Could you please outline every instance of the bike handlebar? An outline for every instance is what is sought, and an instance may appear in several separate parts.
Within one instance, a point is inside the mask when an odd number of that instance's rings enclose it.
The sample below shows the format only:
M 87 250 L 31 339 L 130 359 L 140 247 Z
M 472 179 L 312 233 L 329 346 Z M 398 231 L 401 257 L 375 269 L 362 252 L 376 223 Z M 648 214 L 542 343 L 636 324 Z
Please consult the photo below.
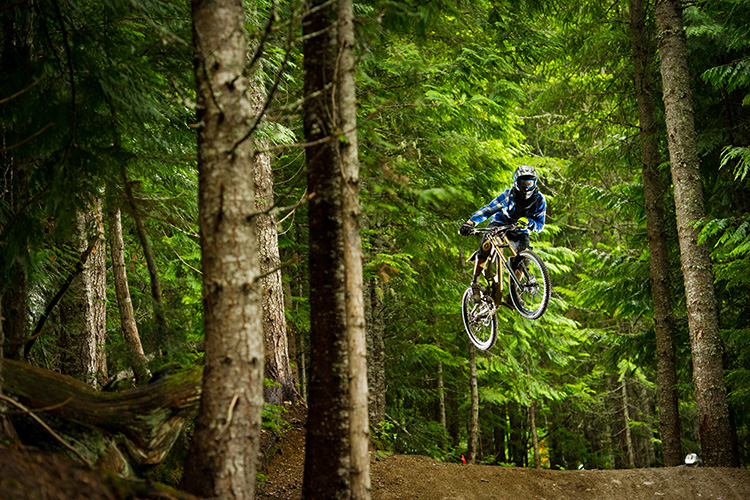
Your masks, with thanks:
M 490 233 L 495 233 L 505 232 L 513 229 L 517 229 L 518 227 L 516 223 L 510 223 L 512 224 L 507 224 L 499 226 L 486 227 L 478 228 L 473 228 L 470 234 L 473 235 L 483 234 Z

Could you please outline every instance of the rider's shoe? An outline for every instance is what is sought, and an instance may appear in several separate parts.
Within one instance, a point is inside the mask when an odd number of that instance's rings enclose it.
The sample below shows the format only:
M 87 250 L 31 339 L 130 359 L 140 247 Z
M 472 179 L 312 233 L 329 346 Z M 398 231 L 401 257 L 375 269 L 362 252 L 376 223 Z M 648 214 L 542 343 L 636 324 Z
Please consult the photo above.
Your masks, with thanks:
M 515 256 L 510 258 L 511 269 L 515 272 L 516 276 L 519 281 L 523 278 L 523 270 L 521 265 L 525 260 L 525 256 Z
M 515 310 L 515 307 L 512 302 L 510 295 L 505 295 L 507 296 L 504 296 L 502 301 L 499 305 L 505 306 L 506 307 L 511 310 Z

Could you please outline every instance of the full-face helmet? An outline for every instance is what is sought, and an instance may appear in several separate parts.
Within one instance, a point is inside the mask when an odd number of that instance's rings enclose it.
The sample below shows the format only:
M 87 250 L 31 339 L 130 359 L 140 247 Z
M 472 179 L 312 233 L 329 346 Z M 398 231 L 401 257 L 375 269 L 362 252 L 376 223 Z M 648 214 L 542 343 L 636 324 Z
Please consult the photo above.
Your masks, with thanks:
M 513 187 L 517 195 L 519 195 L 524 199 L 529 199 L 534 193 L 536 189 L 537 179 L 537 175 L 533 167 L 528 165 L 521 165 L 514 171 L 514 182 Z

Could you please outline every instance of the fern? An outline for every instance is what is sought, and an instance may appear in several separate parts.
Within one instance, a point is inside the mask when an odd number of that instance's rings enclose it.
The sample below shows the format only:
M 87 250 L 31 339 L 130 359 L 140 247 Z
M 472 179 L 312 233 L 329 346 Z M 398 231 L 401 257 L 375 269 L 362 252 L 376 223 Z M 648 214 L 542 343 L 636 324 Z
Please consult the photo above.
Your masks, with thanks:
M 720 167 L 725 167 L 730 161 L 735 160 L 734 172 L 735 180 L 740 181 L 744 181 L 750 169 L 750 148 L 746 147 L 736 147 L 726 146 L 722 152 Z

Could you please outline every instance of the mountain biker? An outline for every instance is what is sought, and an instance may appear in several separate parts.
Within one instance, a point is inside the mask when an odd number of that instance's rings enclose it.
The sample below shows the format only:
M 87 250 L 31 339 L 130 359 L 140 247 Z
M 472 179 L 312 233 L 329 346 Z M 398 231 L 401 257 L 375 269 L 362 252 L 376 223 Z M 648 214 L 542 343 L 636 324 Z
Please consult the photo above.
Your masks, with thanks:
M 538 189 L 537 182 L 538 178 L 535 169 L 528 165 L 521 165 L 515 170 L 513 184 L 488 204 L 476 211 L 459 229 L 459 234 L 465 236 L 471 235 L 474 226 L 490 217 L 489 227 L 505 225 L 515 223 L 518 228 L 506 233 L 517 254 L 530 247 L 529 236 L 529 231 L 541 232 L 545 224 L 546 212 L 546 199 Z M 490 244 L 484 234 L 475 258 L 472 282 L 473 296 L 475 300 L 481 297 L 481 288 L 477 281 L 482 272 L 490 251 Z M 518 264 L 515 256 L 511 261 L 511 267 Z

